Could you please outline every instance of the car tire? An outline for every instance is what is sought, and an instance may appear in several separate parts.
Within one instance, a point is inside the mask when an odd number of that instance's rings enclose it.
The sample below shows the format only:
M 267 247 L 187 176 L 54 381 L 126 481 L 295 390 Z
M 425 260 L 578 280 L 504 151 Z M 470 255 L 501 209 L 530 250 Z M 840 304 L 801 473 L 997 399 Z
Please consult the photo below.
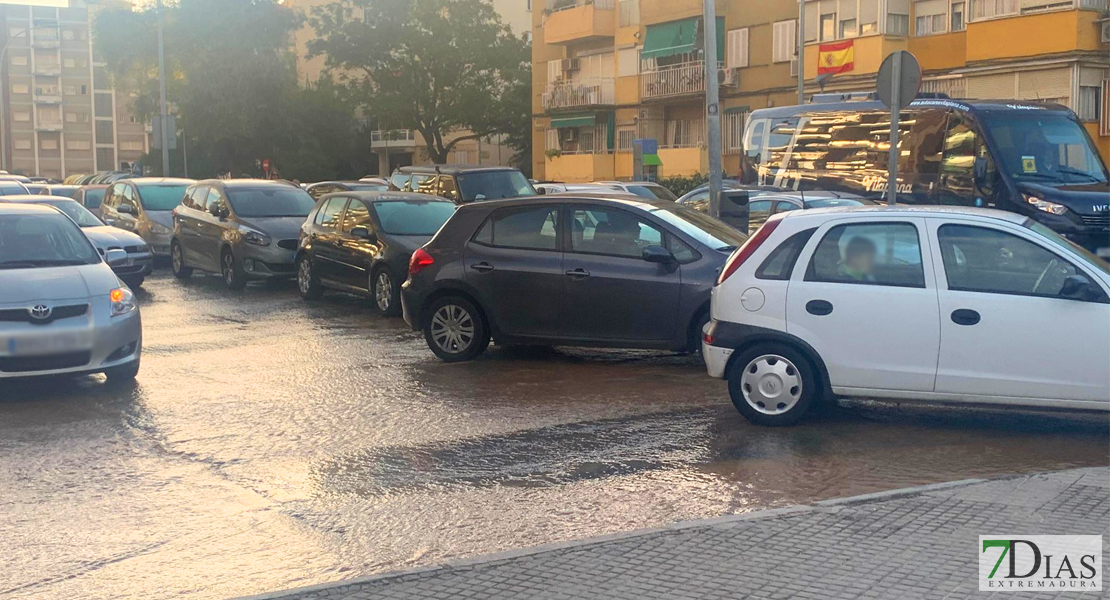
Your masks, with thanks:
M 437 357 L 446 362 L 460 362 L 472 360 L 483 353 L 487 349 L 490 342 L 489 328 L 482 314 L 469 300 L 456 296 L 449 296 L 438 299 L 429 307 L 423 328 L 426 341 L 429 347 Z
M 171 265 L 173 273 L 176 278 L 184 280 L 190 278 L 193 273 L 193 269 L 184 265 L 183 251 L 179 243 L 175 241 L 171 245 Z
M 120 384 L 124 384 L 135 380 L 140 369 L 140 361 L 136 360 L 134 362 L 124 365 L 111 368 L 104 371 L 108 383 L 113 385 Z
M 128 287 L 133 289 L 141 287 L 145 281 L 145 276 L 132 276 L 128 277 L 119 277 Z
M 707 310 L 698 314 L 692 321 L 688 332 L 687 343 L 687 353 L 700 355 L 702 350 L 703 331 L 705 326 L 710 320 L 710 312 Z
M 241 265 L 235 258 L 233 252 L 229 249 L 225 249 L 221 254 L 221 274 L 223 277 L 225 285 L 229 290 L 235 291 L 242 290 L 246 284 L 246 277 Z
M 387 267 L 381 267 L 372 273 L 370 280 L 370 292 L 376 309 L 380 315 L 387 317 L 397 316 L 401 313 L 400 292 L 400 287 Z
M 301 296 L 306 300 L 315 300 L 320 298 L 323 294 L 323 288 L 320 283 L 314 267 L 312 259 L 309 255 L 305 254 L 298 259 L 296 269 L 298 290 Z
M 753 424 L 765 426 L 790 426 L 798 423 L 818 400 L 821 393 L 818 373 L 810 360 L 799 351 L 789 345 L 773 343 L 755 345 L 735 357 L 729 368 L 727 377 L 730 396 L 737 410 Z

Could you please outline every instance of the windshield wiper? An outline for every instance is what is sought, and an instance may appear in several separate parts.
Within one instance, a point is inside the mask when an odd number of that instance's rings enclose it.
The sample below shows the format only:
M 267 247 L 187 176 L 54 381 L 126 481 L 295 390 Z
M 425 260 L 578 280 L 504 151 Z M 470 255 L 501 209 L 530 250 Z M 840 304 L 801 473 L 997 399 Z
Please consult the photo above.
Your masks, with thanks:
M 1061 166 L 1056 169 L 1060 172 L 1076 175 L 1083 176 L 1089 178 L 1093 182 L 1101 183 L 1103 180 L 1087 172 L 1065 166 Z
M 75 260 L 18 260 L 16 261 L 6 261 L 0 262 L 0 269 L 16 269 L 42 267 L 63 266 L 74 266 L 88 264 L 87 262 Z

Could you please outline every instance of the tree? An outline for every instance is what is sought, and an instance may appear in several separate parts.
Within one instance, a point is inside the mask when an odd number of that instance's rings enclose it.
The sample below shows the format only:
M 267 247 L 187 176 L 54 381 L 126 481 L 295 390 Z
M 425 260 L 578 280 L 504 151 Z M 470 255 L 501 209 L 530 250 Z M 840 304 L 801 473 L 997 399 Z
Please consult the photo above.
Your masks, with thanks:
M 425 138 L 427 153 L 435 162 L 446 163 L 451 150 L 461 141 L 507 133 L 515 145 L 531 134 L 521 136 L 521 117 L 530 121 L 530 56 L 527 42 L 513 35 L 487 0 L 338 0 L 315 10 L 309 21 L 319 36 L 308 45 L 312 56 L 325 55 L 327 67 L 333 71 L 340 82 L 361 94 L 363 110 L 383 128 L 407 128 L 419 131 Z M 521 105 L 522 85 L 527 87 L 528 105 Z

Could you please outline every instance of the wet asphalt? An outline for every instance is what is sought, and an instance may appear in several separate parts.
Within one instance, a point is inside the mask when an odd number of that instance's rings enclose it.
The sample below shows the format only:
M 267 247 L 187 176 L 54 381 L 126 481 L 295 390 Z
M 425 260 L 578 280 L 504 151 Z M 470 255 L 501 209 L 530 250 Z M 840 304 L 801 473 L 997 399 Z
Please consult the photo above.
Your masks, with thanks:
M 0 598 L 91 599 L 227 598 L 423 565 L 454 558 L 693 519 L 951 480 L 1110 464 L 1110 429 L 1105 415 L 1061 415 L 854 402 L 790 429 L 761 429 L 747 424 L 730 405 L 723 382 L 709 379 L 695 359 L 664 353 L 560 349 L 491 350 L 481 360 L 456 366 L 440 363 L 400 319 L 380 319 L 363 299 L 335 294 L 313 303 L 302 302 L 292 284 L 253 284 L 239 294 L 225 291 L 217 278 L 199 276 L 184 284 L 160 273 L 141 290 L 145 343 L 142 372 L 134 386 L 110 387 L 99 377 L 0 384 Z

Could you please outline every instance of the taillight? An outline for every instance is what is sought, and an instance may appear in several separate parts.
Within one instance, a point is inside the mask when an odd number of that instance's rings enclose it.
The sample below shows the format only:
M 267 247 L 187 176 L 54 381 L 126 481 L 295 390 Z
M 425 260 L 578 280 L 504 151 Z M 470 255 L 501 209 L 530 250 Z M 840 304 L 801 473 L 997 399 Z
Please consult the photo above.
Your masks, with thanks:
M 422 248 L 418 249 L 412 254 L 409 265 L 409 275 L 415 275 L 427 267 L 434 263 L 433 257 Z
M 726 263 L 717 281 L 717 285 L 721 284 L 737 270 L 749 258 L 753 255 L 756 251 L 772 234 L 781 222 L 781 219 L 777 220 L 772 220 L 767 222 L 739 248 L 733 253 Z

